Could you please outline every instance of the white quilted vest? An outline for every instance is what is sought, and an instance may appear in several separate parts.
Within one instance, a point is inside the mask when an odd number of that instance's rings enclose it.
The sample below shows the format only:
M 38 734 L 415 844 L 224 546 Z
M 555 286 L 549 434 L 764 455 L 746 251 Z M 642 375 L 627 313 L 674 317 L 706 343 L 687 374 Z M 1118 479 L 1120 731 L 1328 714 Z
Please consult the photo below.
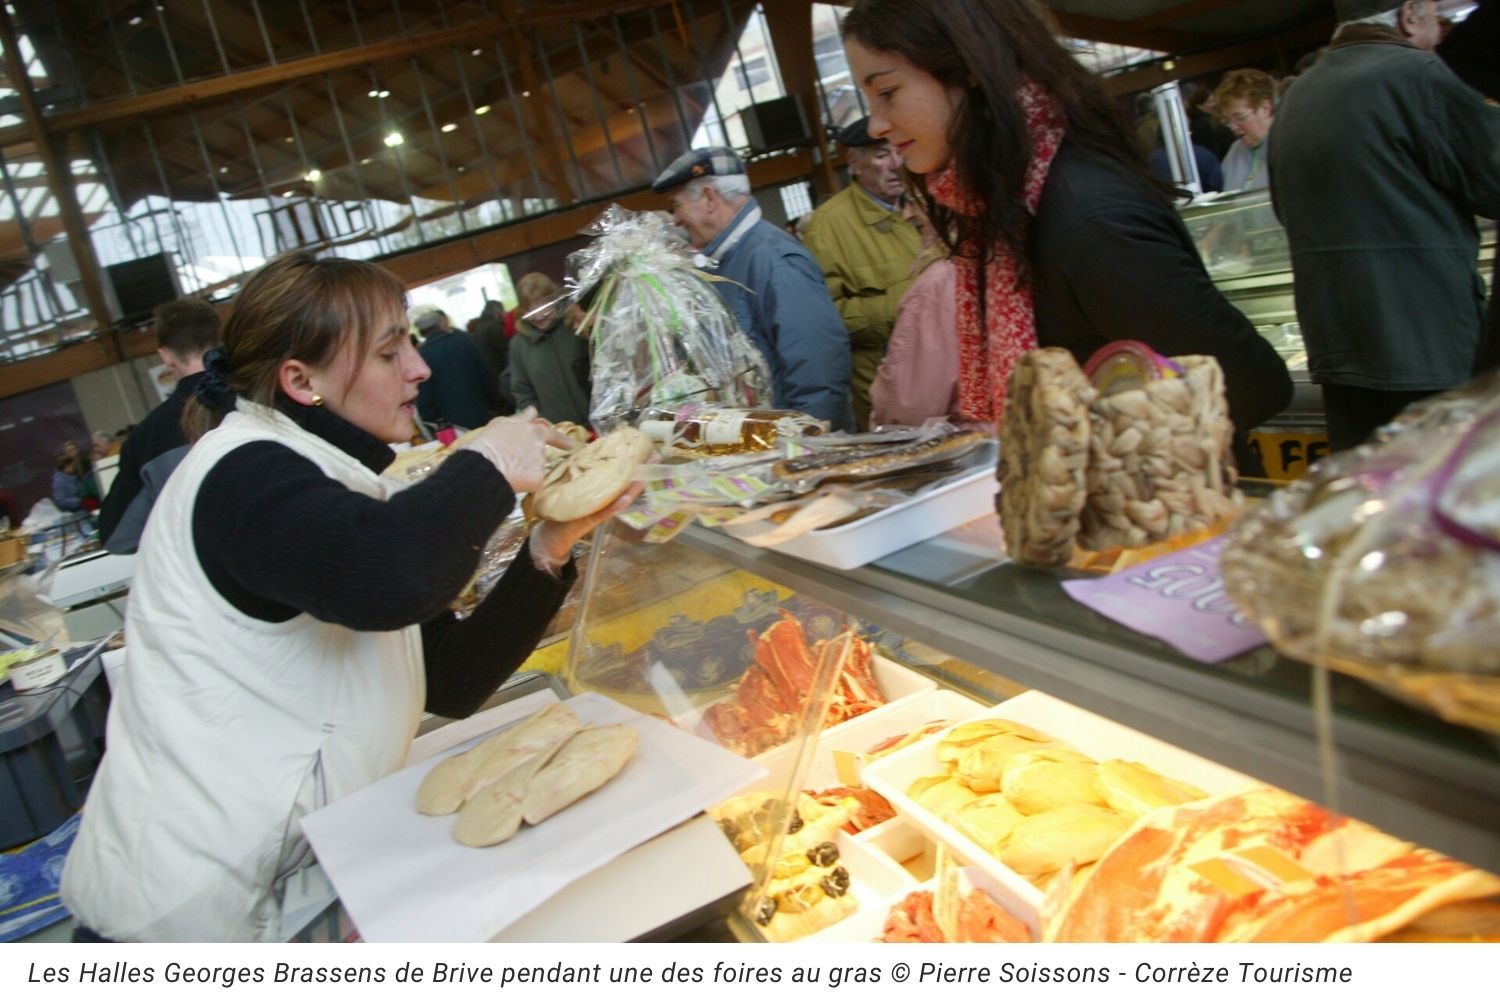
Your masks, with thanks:
M 419 626 L 388 632 L 360 632 L 302 615 L 275 625 L 243 615 L 220 596 L 202 571 L 192 542 L 192 511 L 204 475 L 230 450 L 252 441 L 271 440 L 291 448 L 350 489 L 383 500 L 393 487 L 350 456 L 274 411 L 245 403 L 195 445 L 167 483 L 145 530 L 127 612 L 127 667 L 109 713 L 106 754 L 85 806 L 84 821 L 63 873 L 62 899 L 79 921 L 110 940 L 278 940 L 282 881 L 312 859 L 298 822 L 302 816 L 400 768 L 416 730 L 425 694 Z

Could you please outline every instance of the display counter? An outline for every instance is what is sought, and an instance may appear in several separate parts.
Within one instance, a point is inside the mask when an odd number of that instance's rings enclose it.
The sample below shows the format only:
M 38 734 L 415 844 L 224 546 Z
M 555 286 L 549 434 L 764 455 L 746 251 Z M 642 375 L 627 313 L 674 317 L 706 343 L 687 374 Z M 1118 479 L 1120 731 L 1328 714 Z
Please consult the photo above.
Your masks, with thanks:
M 869 749 L 924 727 L 1012 713 L 1042 729 L 1069 727 L 1059 739 L 1094 756 L 1135 760 L 1212 794 L 1269 784 L 1392 835 L 1484 869 L 1500 869 L 1500 744 L 1476 731 L 1444 723 L 1348 677 L 1331 674 L 1330 759 L 1320 754 L 1313 669 L 1263 646 L 1215 665 L 1199 663 L 1072 600 L 1061 583 L 1082 573 L 1027 569 L 1008 562 L 995 518 L 985 517 L 854 570 L 835 570 L 783 553 L 750 547 L 713 529 L 692 525 L 665 545 L 646 545 L 615 529 L 595 550 L 588 569 L 612 585 L 586 588 L 569 639 L 548 657 L 573 692 L 599 692 L 762 763 L 769 776 L 711 812 L 754 870 L 759 844 L 744 850 L 744 815 L 773 828 L 795 812 L 810 827 L 841 797 L 865 788 L 889 799 L 896 811 L 818 833 L 839 848 L 835 860 L 861 904 L 808 923 L 782 875 L 759 878 L 733 927 L 746 940 L 867 940 L 880 935 L 883 915 L 940 874 L 947 826 L 904 810 L 902 794 L 923 771 L 898 754 L 877 762 Z M 827 665 L 849 633 L 867 639 L 883 700 L 860 706 Z M 988 892 L 1035 928 L 1052 872 Z M 798 687 L 825 702 L 799 717 L 789 692 Z M 809 845 L 788 831 L 777 870 Z M 836 897 L 842 884 L 825 878 L 821 886 Z
M 673 542 L 944 652 L 979 669 L 952 673 L 918 665 L 941 682 L 995 701 L 1020 687 L 1034 688 L 1269 783 L 1336 808 L 1393 833 L 1487 869 L 1500 869 L 1500 746 L 1476 731 L 1450 725 L 1398 702 L 1353 679 L 1331 675 L 1336 783 L 1330 789 L 1323 777 L 1312 698 L 1313 669 L 1264 647 L 1210 666 L 1189 660 L 1163 643 L 1131 631 L 1073 601 L 1060 586 L 1066 575 L 1012 565 L 1001 556 L 998 529 L 986 520 L 926 541 L 854 571 L 832 571 L 788 556 L 750 548 L 709 529 L 691 527 Z

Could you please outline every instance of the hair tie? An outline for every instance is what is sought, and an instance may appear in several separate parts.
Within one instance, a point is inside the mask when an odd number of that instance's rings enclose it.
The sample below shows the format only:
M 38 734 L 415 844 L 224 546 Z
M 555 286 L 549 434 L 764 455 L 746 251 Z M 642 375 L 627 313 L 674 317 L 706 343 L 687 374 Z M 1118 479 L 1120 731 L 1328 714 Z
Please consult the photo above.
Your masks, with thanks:
M 222 347 L 215 347 L 204 354 L 202 360 L 204 370 L 202 376 L 194 388 L 194 394 L 205 407 L 216 412 L 226 410 L 233 402 L 235 392 L 229 380 L 230 372 L 226 353 Z

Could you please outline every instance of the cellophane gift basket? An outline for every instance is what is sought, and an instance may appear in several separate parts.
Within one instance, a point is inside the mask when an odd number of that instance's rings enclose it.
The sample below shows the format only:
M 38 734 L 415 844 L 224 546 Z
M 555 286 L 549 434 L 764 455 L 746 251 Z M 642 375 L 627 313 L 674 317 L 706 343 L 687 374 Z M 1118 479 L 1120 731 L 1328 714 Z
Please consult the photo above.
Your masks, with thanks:
M 1238 522 L 1220 562 L 1230 593 L 1283 653 L 1303 660 L 1351 674 L 1452 721 L 1500 734 L 1500 376 L 1493 375 L 1411 407 L 1367 445 L 1326 458 L 1295 484 L 1276 493 Z
M 600 434 L 637 420 L 647 407 L 671 409 L 688 402 L 753 407 L 771 404 L 770 379 L 765 360 L 736 322 L 710 281 L 725 280 L 707 275 L 695 266 L 693 251 L 666 217 L 652 212 L 636 213 L 612 204 L 590 227 L 593 243 L 569 256 L 567 294 L 586 311 L 580 328 L 590 337 L 592 358 L 591 422 Z

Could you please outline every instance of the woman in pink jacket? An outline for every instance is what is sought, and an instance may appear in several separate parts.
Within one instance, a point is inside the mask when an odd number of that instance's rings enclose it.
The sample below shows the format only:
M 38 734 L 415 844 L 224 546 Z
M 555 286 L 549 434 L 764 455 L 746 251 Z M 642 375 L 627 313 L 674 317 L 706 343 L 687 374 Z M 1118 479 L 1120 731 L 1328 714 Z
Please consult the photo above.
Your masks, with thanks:
M 903 297 L 883 362 L 871 387 L 872 425 L 891 424 L 917 425 L 932 417 L 951 417 L 957 409 L 958 345 L 955 314 L 955 268 L 929 219 L 915 198 L 902 196 L 902 216 L 914 224 L 922 236 L 923 248 L 913 267 L 920 273 Z

